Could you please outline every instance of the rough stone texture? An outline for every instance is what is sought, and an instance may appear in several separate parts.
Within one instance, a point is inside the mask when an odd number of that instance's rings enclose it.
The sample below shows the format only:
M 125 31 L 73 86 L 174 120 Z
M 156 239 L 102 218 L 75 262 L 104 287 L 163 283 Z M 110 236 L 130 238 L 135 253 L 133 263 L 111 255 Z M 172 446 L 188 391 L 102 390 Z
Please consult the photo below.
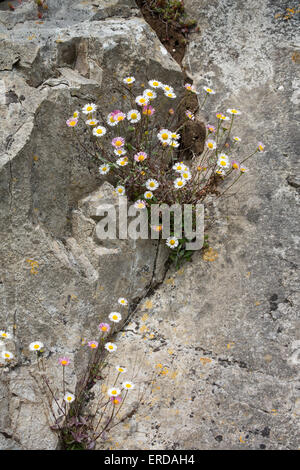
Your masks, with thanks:
M 0 117 L 1 121 L 0 174 L 1 304 L 0 328 L 13 333 L 14 341 L 0 344 L 1 352 L 5 347 L 15 355 L 10 372 L 5 372 L 2 362 L 1 427 L 1 448 L 54 449 L 58 439 L 49 429 L 41 396 L 41 382 L 35 380 L 36 366 L 28 349 L 30 341 L 41 340 L 46 346 L 46 369 L 53 378 L 53 384 L 60 383 L 58 357 L 65 354 L 71 357 L 69 391 L 74 391 L 77 380 L 86 365 L 80 339 L 95 337 L 99 322 L 105 320 L 112 309 L 116 310 L 118 296 L 129 298 L 131 308 L 157 283 L 163 280 L 167 249 L 159 246 L 157 241 L 122 241 L 114 244 L 96 239 L 95 230 L 97 222 L 96 205 L 100 203 L 118 204 L 111 185 L 103 182 L 98 171 L 99 163 L 79 147 L 65 123 L 71 112 L 89 102 L 97 102 L 104 114 L 110 111 L 118 95 L 111 96 L 112 76 L 120 78 L 134 74 L 140 82 L 147 78 L 146 71 L 167 81 L 178 87 L 182 79 L 181 71 L 144 21 L 132 1 L 81 2 L 72 0 L 52 0 L 42 21 L 37 21 L 35 5 L 30 1 L 12 12 L 0 11 Z
M 298 15 L 283 20 L 286 7 L 297 10 L 298 2 L 261 1 L 185 0 L 186 10 L 197 18 L 201 32 L 191 35 L 184 63 L 199 90 L 207 84 L 216 90 L 202 113 L 211 124 L 215 124 L 214 113 L 234 106 L 244 113 L 237 118 L 235 134 L 243 138 L 238 157 L 248 155 L 259 139 L 264 142 L 267 150 L 248 162 L 249 172 L 233 196 L 219 201 L 215 207 L 215 222 L 208 232 L 211 249 L 207 254 L 195 253 L 193 262 L 176 273 L 170 271 L 161 287 L 139 309 L 125 335 L 120 337 L 117 362 L 135 352 L 142 364 L 140 375 L 134 377 L 138 384 L 154 371 L 158 375 L 144 406 L 113 435 L 107 445 L 112 448 L 195 449 L 299 449 L 299 373 L 300 357 L 299 324 L 299 279 L 297 270 L 299 233 L 298 200 L 296 170 L 299 146 L 299 80 L 299 47 L 296 36 L 299 26 Z
M 118 350 L 111 364 L 125 363 L 136 386 L 128 398 L 129 412 L 139 398 L 139 388 L 146 390 L 137 412 L 117 428 L 99 448 L 140 449 L 297 449 L 299 445 L 300 396 L 298 387 L 300 356 L 297 260 L 297 200 L 299 187 L 296 170 L 297 127 L 299 96 L 299 54 L 296 43 L 296 15 L 287 20 L 274 17 L 297 2 L 260 1 L 185 0 L 186 9 L 199 20 L 200 33 L 193 33 L 185 58 L 185 65 L 197 88 L 209 84 L 217 91 L 201 114 L 210 121 L 215 112 L 235 106 L 244 113 L 237 120 L 236 134 L 242 138 L 241 154 L 246 156 L 259 139 L 266 144 L 267 152 L 256 156 L 236 196 L 213 202 L 209 212 L 216 220 L 209 230 L 210 252 L 194 254 L 193 262 L 177 272 L 170 271 L 162 284 L 151 297 L 145 299 L 118 339 Z M 35 366 L 26 350 L 28 343 L 37 338 L 48 344 L 52 354 L 45 363 L 54 383 L 59 383 L 55 362 L 59 354 L 68 353 L 76 367 L 69 369 L 68 382 L 71 392 L 85 363 L 78 345 L 82 336 L 87 337 L 120 293 L 119 278 L 112 284 L 111 266 L 127 259 L 127 245 L 114 255 L 102 254 L 100 267 L 95 266 L 97 247 L 91 233 L 95 222 L 90 211 L 99 191 L 105 196 L 110 186 L 101 187 L 94 163 L 71 143 L 64 122 L 68 112 L 101 95 L 106 106 L 106 87 L 112 70 L 124 74 L 136 71 L 142 78 L 146 63 L 154 75 L 176 86 L 181 80 L 181 72 L 140 17 L 125 19 L 133 4 L 111 1 L 97 6 L 98 2 L 52 1 L 48 19 L 38 25 L 28 3 L 14 16 L 7 12 L 1 13 L 1 119 L 6 123 L 1 128 L 1 140 L 5 143 L 1 155 L 1 258 L 3 262 L 0 287 L 2 299 L 1 328 L 15 326 L 17 364 L 11 372 L 2 371 L 0 398 L 0 448 L 56 448 L 56 438 L 49 430 L 44 416 Z M 141 246 L 142 261 L 136 248 L 131 260 L 146 265 L 141 274 L 141 298 L 148 292 L 149 278 L 143 279 L 145 273 L 153 272 L 155 261 L 150 251 Z M 124 294 L 136 301 L 137 280 L 125 271 Z M 109 18 L 124 13 L 124 18 Z M 39 261 L 35 268 L 29 260 Z M 140 269 L 130 271 L 137 276 Z

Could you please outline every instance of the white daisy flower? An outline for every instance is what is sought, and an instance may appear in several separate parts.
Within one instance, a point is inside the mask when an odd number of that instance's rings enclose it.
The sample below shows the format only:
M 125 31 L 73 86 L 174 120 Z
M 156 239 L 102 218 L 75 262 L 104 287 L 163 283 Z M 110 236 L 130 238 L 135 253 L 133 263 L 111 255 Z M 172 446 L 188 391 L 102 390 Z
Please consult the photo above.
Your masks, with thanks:
M 166 92 L 163 94 L 169 98 L 174 99 L 176 98 L 176 94 L 173 92 Z
M 185 170 L 185 164 L 184 166 L 183 162 L 179 162 L 181 163 L 177 163 L 172 167 L 176 172 L 180 172 L 184 170 Z
M 223 157 L 223 159 L 221 156 L 218 158 L 217 165 L 220 167 L 224 169 L 229 168 L 230 164 L 228 157 L 226 158 Z
M 234 136 L 233 139 L 233 141 L 237 142 L 241 142 L 241 138 L 237 136 Z
M 112 312 L 109 314 L 109 318 L 112 322 L 117 323 L 121 322 L 122 316 L 119 312 Z
M 116 344 L 109 342 L 107 343 L 106 343 L 104 347 L 110 352 L 112 352 L 116 351 L 117 347 Z
M 241 113 L 241 112 L 235 109 L 227 109 L 227 112 L 233 115 L 240 115 Z
M 128 160 L 127 157 L 124 157 L 119 159 L 115 162 L 120 166 L 126 166 L 128 164 Z
M 124 382 L 123 381 L 122 385 L 124 389 L 129 390 L 134 388 L 135 386 L 132 382 L 128 381 Z
M 121 394 L 121 390 L 120 389 L 116 387 L 111 387 L 113 388 L 109 388 L 107 392 L 109 396 L 113 397 L 118 396 Z
M 86 124 L 89 126 L 94 126 L 98 124 L 99 122 L 98 120 L 94 119 L 90 119 L 86 121 Z
M 118 195 L 124 195 L 125 193 L 125 187 L 120 185 L 116 187 L 115 190 L 116 191 Z
M 3 359 L 8 360 L 10 360 L 14 358 L 14 356 L 11 352 L 7 351 L 3 350 L 5 351 L 2 351 L 1 355 Z
M 71 403 L 75 400 L 75 396 L 74 395 L 70 393 L 66 393 L 64 397 L 64 401 L 67 403 Z
M 207 140 L 206 143 L 206 145 L 209 150 L 213 150 L 216 149 L 216 142 L 212 140 Z
M 0 330 L 0 338 L 6 339 L 10 339 L 11 338 L 11 334 L 7 333 L 6 331 Z
M 185 180 L 181 178 L 177 178 L 174 182 L 174 185 L 176 189 L 179 189 L 185 186 L 186 182 Z
M 148 189 L 152 191 L 156 190 L 159 186 L 159 184 L 157 180 L 153 179 L 148 179 L 145 184 L 147 188 Z
M 85 114 L 90 114 L 96 111 L 97 107 L 97 105 L 93 103 L 88 103 L 90 104 L 87 104 L 83 107 L 82 112 Z
M 103 174 L 107 174 L 110 170 L 110 169 L 109 165 L 104 164 L 100 166 L 99 169 L 100 174 L 105 175 Z
M 208 87 L 205 87 L 204 85 L 203 89 L 209 94 L 215 94 L 215 91 Z
M 174 236 L 172 237 L 167 238 L 166 243 L 167 246 L 173 249 L 177 247 L 179 243 L 179 240 L 175 237 Z
M 131 84 L 135 82 L 135 79 L 132 75 L 131 77 L 127 77 L 123 79 L 123 83 L 127 84 Z
M 117 364 L 116 369 L 119 373 L 125 373 L 127 370 L 125 367 L 118 365 Z
M 79 112 L 77 109 L 73 114 L 73 118 L 78 118 L 79 116 Z
M 188 171 L 185 171 L 181 172 L 181 178 L 186 181 L 189 181 L 192 177 L 191 173 Z
M 158 139 L 163 143 L 165 143 L 169 144 L 171 141 L 171 132 L 167 129 L 161 129 L 157 135 Z
M 144 194 L 145 199 L 151 199 L 153 198 L 153 194 L 152 191 L 146 191 Z
M 136 97 L 135 101 L 138 105 L 143 106 L 147 105 L 148 103 L 149 105 L 149 98 L 147 98 L 147 97 L 143 95 L 140 95 Z
M 179 142 L 175 140 L 171 140 L 171 143 L 170 141 L 169 145 L 174 148 L 178 148 L 180 144 L 179 143 Z
M 171 139 L 175 140 L 179 140 L 181 136 L 179 136 L 181 135 L 175 132 L 171 132 Z
M 151 87 L 155 89 L 157 88 L 161 88 L 162 84 L 160 81 L 156 80 L 151 80 L 148 82 Z
M 157 96 L 157 94 L 153 91 L 149 89 L 145 89 L 147 90 L 144 90 L 143 95 L 147 97 L 150 100 L 152 100 L 156 98 Z
M 126 154 L 126 150 L 122 147 L 120 148 L 118 148 L 114 150 L 114 154 L 118 156 L 120 156 Z
M 114 113 L 110 113 L 107 117 L 107 124 L 111 126 L 112 127 L 117 125 L 118 123 L 118 122 L 115 118 L 116 115 Z
M 39 341 L 30 343 L 29 348 L 30 351 L 37 351 L 41 350 L 44 346 L 45 345 L 41 342 L 37 342 Z
M 119 298 L 118 301 L 119 304 L 123 306 L 127 306 L 128 304 L 128 300 L 124 298 Z
M 132 109 L 127 114 L 127 118 L 131 123 L 135 123 L 140 121 L 141 117 L 140 111 Z
M 97 137 L 101 137 L 106 134 L 106 128 L 102 126 L 97 126 L 99 127 L 93 128 L 93 135 Z
M 225 172 L 222 168 L 218 168 L 216 171 L 216 175 L 217 174 L 221 176 L 225 176 L 226 173 Z
M 174 91 L 173 87 L 170 86 L 166 84 L 161 84 L 161 88 L 165 91 L 163 92 L 172 92 Z
M 248 169 L 248 168 L 243 165 L 240 165 L 240 172 L 243 173 L 250 171 Z

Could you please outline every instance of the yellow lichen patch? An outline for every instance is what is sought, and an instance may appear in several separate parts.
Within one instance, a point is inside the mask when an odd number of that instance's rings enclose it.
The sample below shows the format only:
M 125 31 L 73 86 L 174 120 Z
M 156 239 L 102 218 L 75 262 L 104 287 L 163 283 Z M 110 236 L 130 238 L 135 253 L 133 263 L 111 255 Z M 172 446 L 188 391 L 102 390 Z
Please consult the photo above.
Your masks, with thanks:
M 212 362 L 212 359 L 206 357 L 202 357 L 201 356 L 200 361 L 203 365 L 205 365 Z
M 37 268 L 39 267 L 39 263 L 38 262 L 31 259 L 26 259 L 26 262 L 30 264 L 31 268 L 30 270 L 31 274 L 37 274 L 38 272 Z
M 227 349 L 229 349 L 236 343 L 233 342 L 231 342 L 227 344 Z
M 37 35 L 33 34 L 32 35 L 27 37 L 28 40 L 33 40 L 33 39 L 37 37 L 35 36 Z
M 210 247 L 204 251 L 203 256 L 203 260 L 206 261 L 211 261 L 209 262 L 215 261 L 218 257 L 218 253 L 211 247 Z
M 178 270 L 177 273 L 179 275 L 183 275 L 184 271 L 184 268 L 182 268 Z
M 259 300 L 258 302 L 257 300 L 255 303 L 256 306 L 259 306 L 260 304 Z
M 154 367 L 159 368 L 163 368 L 163 365 L 159 363 L 160 364 L 158 364 Z
M 142 326 L 141 326 L 139 331 L 142 333 L 148 331 L 148 328 L 144 325 Z
M 170 372 L 169 377 L 169 378 L 173 380 L 177 377 L 178 373 L 178 371 L 172 371 L 174 372 Z
M 167 350 L 168 354 L 172 355 L 174 352 L 173 350 L 169 349 L 168 348 L 168 352 Z
M 150 334 L 148 337 L 148 339 L 152 340 L 153 338 L 154 340 L 155 336 L 154 334 Z
M 152 301 L 151 300 L 147 300 L 144 305 L 144 308 L 149 309 L 147 310 L 152 309 L 153 305 Z M 144 316 L 143 319 L 145 316 L 144 314 Z
M 172 287 L 175 283 L 174 278 L 169 278 L 165 280 L 165 284 L 170 285 L 172 285 Z
M 169 371 L 166 367 L 161 371 L 161 375 L 167 375 Z
M 146 322 L 146 321 L 148 318 L 148 314 L 145 313 L 141 319 L 142 322 Z

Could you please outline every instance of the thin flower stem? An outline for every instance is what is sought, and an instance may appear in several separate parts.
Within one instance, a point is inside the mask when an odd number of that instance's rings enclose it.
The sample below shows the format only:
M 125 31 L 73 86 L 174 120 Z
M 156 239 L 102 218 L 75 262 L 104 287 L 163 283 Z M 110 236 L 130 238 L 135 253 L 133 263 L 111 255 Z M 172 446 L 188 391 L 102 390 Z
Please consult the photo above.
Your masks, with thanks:
M 243 173 L 240 173 L 240 174 L 236 180 L 234 180 L 232 184 L 226 188 L 224 192 L 217 197 L 219 198 L 225 194 L 225 192 L 227 192 L 239 179 Z

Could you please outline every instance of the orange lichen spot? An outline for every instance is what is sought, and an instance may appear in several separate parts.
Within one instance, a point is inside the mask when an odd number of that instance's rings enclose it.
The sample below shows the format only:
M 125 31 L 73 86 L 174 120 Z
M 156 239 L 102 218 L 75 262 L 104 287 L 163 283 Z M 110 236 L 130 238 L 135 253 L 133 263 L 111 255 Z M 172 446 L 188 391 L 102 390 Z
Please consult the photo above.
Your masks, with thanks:
M 158 364 L 154 367 L 159 368 L 163 368 L 163 365 L 159 363 L 160 364 Z
M 146 322 L 146 321 L 148 318 L 148 314 L 145 313 L 141 319 L 142 322 Z
M 165 284 L 169 285 L 174 286 L 175 283 L 174 278 L 169 278 L 165 280 Z
M 206 357 L 202 357 L 201 356 L 200 361 L 203 365 L 205 365 L 212 362 L 212 359 Z
M 203 259 L 204 261 L 208 261 L 210 262 L 215 261 L 218 257 L 218 252 L 212 249 L 214 248 L 210 247 L 204 251 L 203 255 Z
M 148 310 L 153 308 L 153 304 L 151 300 L 147 300 L 144 305 L 144 308 L 148 309 Z
M 142 333 L 148 331 L 148 328 L 144 325 L 142 326 L 141 326 L 139 331 Z

